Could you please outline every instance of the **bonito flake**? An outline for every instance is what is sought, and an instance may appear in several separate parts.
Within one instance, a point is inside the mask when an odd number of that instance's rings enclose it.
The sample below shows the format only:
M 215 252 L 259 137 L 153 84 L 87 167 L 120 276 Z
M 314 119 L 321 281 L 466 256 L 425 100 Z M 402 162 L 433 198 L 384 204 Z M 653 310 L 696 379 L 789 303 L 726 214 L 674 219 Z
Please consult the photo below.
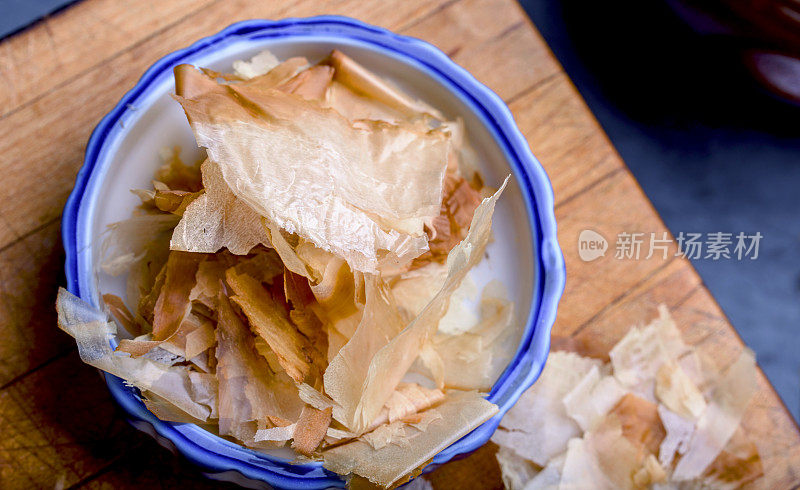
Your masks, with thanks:
M 333 360 L 325 374 L 326 389 L 335 401 L 344 409 L 341 422 L 356 433 L 362 432 L 377 415 L 418 355 L 423 344 L 434 334 L 439 321 L 445 313 L 450 297 L 466 275 L 481 259 L 490 236 L 492 216 L 496 202 L 505 187 L 505 183 L 492 197 L 485 199 L 476 211 L 468 236 L 450 252 L 447 262 L 447 276 L 441 288 L 419 315 L 400 331 L 376 335 L 372 332 L 387 319 L 378 317 L 368 323 L 362 322 L 352 339 Z M 360 348 L 348 348 L 356 337 L 370 348 L 366 357 Z
M 506 415 L 492 438 L 493 442 L 510 448 L 523 457 L 541 466 L 545 466 L 550 459 L 566 450 L 569 440 L 581 434 L 579 424 L 569 416 L 563 400 L 599 362 L 594 360 L 583 358 L 571 353 L 556 352 L 551 354 L 540 378 L 530 390 L 526 391 L 515 405 Z
M 499 411 L 485 396 L 513 354 L 514 307 L 494 280 L 484 289 L 478 314 L 467 311 L 466 300 L 480 294 L 466 275 L 485 257 L 495 206 L 509 178 L 494 192 L 484 187 L 460 121 L 447 121 L 439 111 L 400 90 L 337 50 L 317 64 L 299 56 L 280 61 L 268 51 L 234 65 L 234 74 L 182 65 L 175 68 L 177 97 L 206 156 L 195 164 L 183 164 L 178 147 L 164 152 L 165 163 L 156 173 L 152 188 L 133 191 L 142 201 L 130 219 L 112 225 L 100 255 L 104 274 L 128 274 L 126 295 L 102 294 L 107 314 L 62 290 L 58 296 L 59 325 L 76 339 L 83 361 L 125 379 L 153 414 L 165 421 L 198 424 L 215 434 L 259 452 L 291 447 L 298 462 L 315 460 L 357 483 L 396 487 L 414 476 L 437 454 Z M 111 314 L 125 330 L 114 350 Z
M 752 353 L 746 348 L 734 363 L 721 374 L 712 362 L 684 343 L 667 309 L 662 305 L 657 319 L 643 328 L 634 327 L 611 349 L 608 363 L 562 351 L 552 352 L 539 380 L 524 394 L 502 421 L 492 440 L 501 446 L 496 456 L 507 488 L 553 489 L 728 488 L 742 488 L 764 474 L 756 445 L 749 440 L 740 426 L 742 417 L 756 390 L 756 365 Z M 595 346 L 561 340 L 559 345 L 605 357 Z
M 425 464 L 439 452 L 469 432 L 468 428 L 477 426 L 486 421 L 497 412 L 498 408 L 474 392 L 459 392 L 455 391 L 450 393 L 444 402 L 432 409 L 437 412 L 437 416 L 422 431 L 411 423 L 395 426 L 386 440 L 379 443 L 362 440 L 358 440 L 334 447 L 323 452 L 325 467 L 338 473 L 346 474 L 353 473 L 369 479 L 373 483 L 387 487 L 409 474 L 416 468 Z
M 432 219 L 439 214 L 445 170 L 449 148 L 449 133 L 436 129 L 425 130 L 413 126 L 361 120 L 355 125 L 333 110 L 275 88 L 266 89 L 254 83 L 256 77 L 243 84 L 225 84 L 192 94 L 178 88 L 178 99 L 184 107 L 199 145 L 206 148 L 210 159 L 217 162 L 232 193 L 270 222 L 344 258 L 353 269 L 375 273 L 382 254 L 390 253 L 400 261 L 409 261 L 428 250 L 427 240 L 423 235 L 423 220 Z M 191 69 L 182 69 L 187 85 L 205 74 Z
M 171 239 L 170 248 L 176 250 L 213 253 L 225 248 L 234 254 L 245 255 L 258 244 L 270 245 L 269 238 L 261 222 L 260 216 L 231 192 L 224 180 L 218 164 L 207 159 L 202 166 L 205 193 L 197 198 L 186 207 L 181 220 L 175 228 Z
M 108 321 L 107 316 L 81 300 L 64 289 L 60 289 L 57 298 L 58 326 L 76 340 L 81 359 L 88 364 L 124 379 L 141 390 L 152 392 L 185 414 L 200 421 L 208 421 L 216 409 L 217 379 L 213 376 L 192 375 L 188 370 L 169 366 L 143 358 L 134 358 L 115 354 L 110 345 L 110 337 L 116 333 L 114 323 Z M 213 394 L 213 397 L 203 396 L 201 401 L 198 393 Z

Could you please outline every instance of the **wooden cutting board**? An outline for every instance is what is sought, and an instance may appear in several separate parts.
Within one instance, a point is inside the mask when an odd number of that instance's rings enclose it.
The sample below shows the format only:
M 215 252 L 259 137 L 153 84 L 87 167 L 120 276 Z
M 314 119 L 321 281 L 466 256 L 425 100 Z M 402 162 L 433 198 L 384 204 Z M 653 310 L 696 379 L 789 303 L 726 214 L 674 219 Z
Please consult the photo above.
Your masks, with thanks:
M 94 488 L 177 487 L 203 488 L 222 485 L 205 480 L 194 468 L 161 448 L 147 436 L 129 427 L 114 407 L 97 372 L 79 361 L 72 339 L 55 329 L 54 303 L 56 287 L 63 282 L 63 254 L 60 241 L 60 214 L 81 163 L 91 129 L 156 59 L 241 19 L 344 14 L 434 43 L 508 102 L 522 131 L 553 181 L 560 240 L 566 256 L 568 282 L 553 332 L 613 345 L 631 325 L 648 323 L 660 302 L 669 305 L 687 340 L 725 366 L 739 353 L 743 344 L 687 260 L 673 256 L 636 260 L 615 259 L 613 250 L 594 262 L 582 262 L 577 255 L 578 234 L 590 228 L 612 241 L 619 232 L 665 232 L 665 226 L 526 16 L 513 0 L 257 1 L 165 0 L 85 0 L 0 43 L 0 340 L 0 488 L 45 488 L 77 486 Z M 758 445 L 767 474 L 758 486 L 780 490 L 800 484 L 800 432 L 766 379 L 759 373 L 760 390 L 745 415 L 744 429 Z M 429 476 L 436 488 L 490 488 L 502 486 L 492 446 L 488 445 L 462 460 L 445 465 Z

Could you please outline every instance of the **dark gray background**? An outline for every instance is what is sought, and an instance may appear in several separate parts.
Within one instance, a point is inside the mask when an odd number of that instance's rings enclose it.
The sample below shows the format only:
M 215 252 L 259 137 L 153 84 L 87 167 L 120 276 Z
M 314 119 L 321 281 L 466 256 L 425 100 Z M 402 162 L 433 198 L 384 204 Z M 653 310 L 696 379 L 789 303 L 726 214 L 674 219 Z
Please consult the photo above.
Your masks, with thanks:
M 762 232 L 758 260 L 695 260 L 694 265 L 746 343 L 755 350 L 760 364 L 796 419 L 800 416 L 800 261 L 800 108 L 773 99 L 758 86 L 741 67 L 737 49 L 728 41 L 698 35 L 683 24 L 661 1 L 587 2 L 583 0 L 521 0 L 521 4 L 539 29 L 674 235 L 683 232 Z M 73 0 L 0 0 L 0 38 L 17 32 L 43 16 L 67 7 Z
M 25 28 L 34 22 L 47 15 L 52 14 L 76 2 L 78 0 L 0 0 L 0 39 L 13 34 Z

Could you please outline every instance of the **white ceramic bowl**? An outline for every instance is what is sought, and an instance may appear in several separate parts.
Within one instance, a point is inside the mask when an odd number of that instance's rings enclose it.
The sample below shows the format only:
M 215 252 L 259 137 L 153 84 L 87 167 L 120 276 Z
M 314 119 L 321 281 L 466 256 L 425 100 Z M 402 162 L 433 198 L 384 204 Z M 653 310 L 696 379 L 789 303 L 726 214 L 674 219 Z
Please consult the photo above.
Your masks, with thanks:
M 87 147 L 86 158 L 64 212 L 63 229 L 69 290 L 96 306 L 100 304 L 100 292 L 124 295 L 123 279 L 95 273 L 102 233 L 110 223 L 128 218 L 139 201 L 129 190 L 133 188 L 148 188 L 160 161 L 159 150 L 179 144 L 187 161 L 201 156 L 180 105 L 169 96 L 174 92 L 172 67 L 183 62 L 229 72 L 233 61 L 250 57 L 267 48 L 281 59 L 302 54 L 313 62 L 327 55 L 334 47 L 341 50 L 376 73 L 391 80 L 416 97 L 441 110 L 447 117 L 464 119 L 470 141 L 481 157 L 480 172 L 489 185 L 497 186 L 509 172 L 514 176 L 496 208 L 493 228 L 496 239 L 488 247 L 488 257 L 471 274 L 478 285 L 498 278 L 509 291 L 510 299 L 514 301 L 519 348 L 514 359 L 495 385 L 488 398 L 501 407 L 498 415 L 435 457 L 431 468 L 486 442 L 504 414 L 541 371 L 549 348 L 549 335 L 565 278 L 562 253 L 557 245 L 551 186 L 540 164 L 535 160 L 503 101 L 433 46 L 340 16 L 276 21 L 256 20 L 239 23 L 159 60 L 96 128 Z M 117 377 L 106 376 L 111 392 L 135 425 L 158 437 L 213 476 L 250 484 L 266 483 L 280 488 L 322 488 L 343 483 L 339 478 L 323 470 L 319 464 L 290 465 L 282 457 L 249 450 L 213 435 L 194 425 L 166 423 L 157 419 L 145 409 L 135 390 L 125 387 Z

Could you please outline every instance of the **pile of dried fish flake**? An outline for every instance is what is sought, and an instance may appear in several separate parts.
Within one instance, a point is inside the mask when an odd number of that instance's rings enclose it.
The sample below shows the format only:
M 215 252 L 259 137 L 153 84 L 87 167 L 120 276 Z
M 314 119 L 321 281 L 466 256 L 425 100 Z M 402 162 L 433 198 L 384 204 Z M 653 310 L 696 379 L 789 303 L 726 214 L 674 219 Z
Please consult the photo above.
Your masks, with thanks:
M 464 278 L 482 258 L 491 234 L 491 216 L 505 183 L 494 193 L 483 185 L 461 121 L 446 120 L 438 111 L 408 95 L 336 50 L 316 65 L 299 56 L 280 62 L 268 51 L 236 64 L 231 75 L 185 65 L 175 67 L 176 96 L 206 157 L 195 165 L 184 165 L 177 151 L 169 152 L 150 189 L 133 190 L 143 203 L 129 220 L 113 224 L 101 250 L 102 274 L 127 274 L 126 298 L 104 294 L 105 311 L 97 310 L 63 289 L 58 296 L 59 326 L 76 339 L 82 360 L 137 387 L 148 409 L 162 420 L 193 423 L 258 451 L 288 445 L 296 451 L 298 461 L 319 460 L 332 471 L 385 487 L 396 486 L 412 477 L 439 452 L 493 416 L 499 409 L 484 398 L 515 348 L 509 342 L 514 308 L 495 283 L 485 287 L 479 309 L 464 305 L 472 284 Z M 109 342 L 121 338 L 115 350 Z
M 567 349 L 551 353 L 540 378 L 505 416 L 491 440 L 500 446 L 497 456 L 506 488 L 531 489 L 739 488 L 753 481 L 763 474 L 761 461 L 754 442 L 748 440 L 740 426 L 745 409 L 757 390 L 754 354 L 746 348 L 731 366 L 722 372 L 686 344 L 664 305 L 659 308 L 660 317 L 644 328 L 633 328 L 608 353 L 609 361 L 577 354 L 591 352 L 591 347 L 568 342 L 554 342 Z

